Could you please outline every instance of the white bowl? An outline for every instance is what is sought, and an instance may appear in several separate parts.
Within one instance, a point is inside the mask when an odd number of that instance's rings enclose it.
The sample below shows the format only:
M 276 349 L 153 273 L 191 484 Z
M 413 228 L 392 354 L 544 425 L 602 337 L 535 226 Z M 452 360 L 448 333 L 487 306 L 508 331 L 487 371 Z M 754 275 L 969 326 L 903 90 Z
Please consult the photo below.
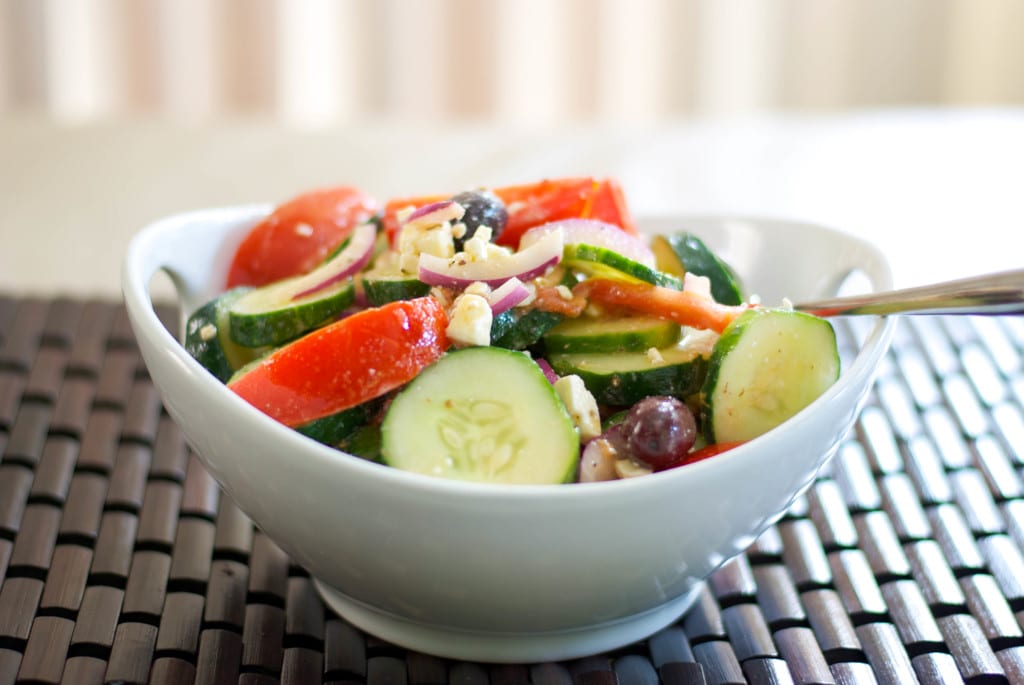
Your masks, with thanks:
M 131 243 L 123 268 L 123 296 L 144 360 L 169 412 L 220 484 L 253 521 L 314 576 L 326 602 L 352 624 L 393 643 L 427 653 L 474 661 L 531 662 L 565 659 L 608 650 L 643 638 L 681 617 L 705 577 L 755 540 L 809 485 L 853 424 L 892 335 L 892 320 L 874 319 L 856 356 L 825 395 L 784 425 L 726 454 L 682 468 L 627 481 L 555 486 L 497 486 L 436 479 L 392 469 L 330 449 L 274 422 L 233 394 L 193 360 L 153 313 L 149 290 L 154 274 L 162 269 L 171 275 L 186 313 L 218 293 L 232 255 L 244 232 L 270 209 L 261 206 L 200 211 L 166 218 L 142 230 Z M 851 271 L 864 271 L 876 290 L 891 287 L 887 261 L 875 248 L 853 237 L 811 225 L 759 219 L 676 217 L 641 221 L 646 232 L 692 229 L 722 254 L 765 302 L 831 295 Z

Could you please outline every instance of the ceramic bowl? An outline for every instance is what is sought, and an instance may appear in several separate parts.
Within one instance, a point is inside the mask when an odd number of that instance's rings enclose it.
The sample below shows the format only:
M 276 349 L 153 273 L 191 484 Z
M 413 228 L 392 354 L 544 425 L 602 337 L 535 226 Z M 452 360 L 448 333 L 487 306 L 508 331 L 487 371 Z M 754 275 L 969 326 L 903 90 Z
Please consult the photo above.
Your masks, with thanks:
M 498 486 L 442 480 L 393 469 L 330 449 L 274 422 L 236 396 L 194 361 L 154 315 L 150 293 L 154 274 L 164 269 L 175 284 L 184 312 L 190 312 L 221 289 L 229 261 L 243 234 L 270 209 L 262 206 L 199 211 L 167 218 L 145 228 L 133 239 L 124 263 L 122 292 L 147 367 L 169 413 L 220 484 L 246 514 L 314 577 L 325 601 L 352 624 L 393 643 L 422 652 L 472 661 L 531 662 L 565 659 L 607 650 L 642 639 L 681 617 L 705 577 L 754 541 L 811 483 L 853 424 L 892 335 L 892 320 L 869 319 L 862 341 L 855 341 L 838 382 L 803 412 L 766 435 L 716 458 L 650 476 L 615 482 L 550 486 Z M 730 262 L 766 304 L 833 294 L 850 272 L 863 272 L 876 290 L 891 287 L 886 259 L 872 246 L 842 233 L 807 224 L 759 219 L 662 217 L 639 222 L 646 232 L 693 230 Z

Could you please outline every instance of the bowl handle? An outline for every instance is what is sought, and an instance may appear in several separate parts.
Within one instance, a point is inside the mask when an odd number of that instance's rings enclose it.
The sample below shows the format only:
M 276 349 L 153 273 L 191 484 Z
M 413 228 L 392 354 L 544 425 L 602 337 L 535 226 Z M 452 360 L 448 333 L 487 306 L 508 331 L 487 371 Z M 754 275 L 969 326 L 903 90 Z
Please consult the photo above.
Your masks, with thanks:
M 140 318 L 154 317 L 150 289 L 153 277 L 159 270 L 167 273 L 175 288 L 179 299 L 182 321 L 192 312 L 224 289 L 224 275 L 237 246 L 248 229 L 270 209 L 263 205 L 234 208 L 202 210 L 168 217 L 146 227 L 132 239 L 122 266 L 122 290 L 126 305 L 132 314 Z
M 845 236 L 846 243 L 837 259 L 836 270 L 820 289 L 820 294 L 815 296 L 822 298 L 891 290 L 893 286 L 893 275 L 888 261 L 880 249 L 865 240 L 852 236 Z

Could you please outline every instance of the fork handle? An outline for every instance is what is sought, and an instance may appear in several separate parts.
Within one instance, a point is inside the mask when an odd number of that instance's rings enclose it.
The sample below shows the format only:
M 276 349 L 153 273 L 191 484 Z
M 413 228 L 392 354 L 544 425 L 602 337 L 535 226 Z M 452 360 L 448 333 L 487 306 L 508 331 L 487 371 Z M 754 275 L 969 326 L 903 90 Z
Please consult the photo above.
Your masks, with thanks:
M 1024 314 L 1024 270 L 1011 270 L 911 288 L 795 304 L 794 309 L 824 317 L 855 315 L 925 314 L 968 314 L 981 315 Z

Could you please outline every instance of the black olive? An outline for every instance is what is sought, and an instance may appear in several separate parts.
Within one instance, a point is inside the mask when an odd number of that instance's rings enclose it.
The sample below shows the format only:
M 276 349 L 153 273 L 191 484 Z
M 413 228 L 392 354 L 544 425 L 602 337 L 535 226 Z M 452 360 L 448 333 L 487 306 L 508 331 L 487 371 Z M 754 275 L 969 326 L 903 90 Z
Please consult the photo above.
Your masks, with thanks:
M 465 242 L 471 238 L 480 226 L 486 226 L 490 228 L 492 241 L 499 236 L 507 223 L 508 215 L 505 205 L 499 197 L 489 190 L 479 189 L 460 193 L 451 198 L 466 209 L 461 221 L 466 227 L 465 235 L 455 239 L 455 250 L 463 251 Z

